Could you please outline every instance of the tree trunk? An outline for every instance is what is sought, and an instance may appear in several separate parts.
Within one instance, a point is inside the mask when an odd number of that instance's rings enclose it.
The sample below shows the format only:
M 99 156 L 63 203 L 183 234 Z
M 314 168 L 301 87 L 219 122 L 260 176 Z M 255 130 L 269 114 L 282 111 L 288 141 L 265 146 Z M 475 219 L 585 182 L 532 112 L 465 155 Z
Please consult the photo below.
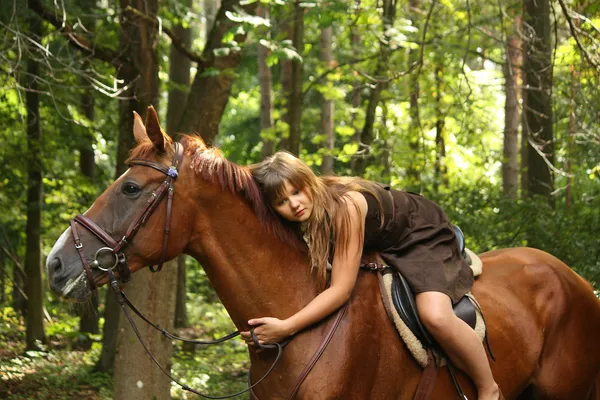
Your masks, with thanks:
M 374 87 L 371 90 L 365 115 L 365 122 L 360 137 L 361 137 L 362 155 L 356 159 L 353 168 L 353 174 L 359 176 L 365 174 L 367 165 L 371 162 L 371 146 L 374 140 L 374 125 L 376 117 L 376 111 L 381 97 L 381 93 L 388 85 L 385 73 L 388 69 L 388 62 L 390 54 L 389 41 L 388 33 L 393 26 L 395 18 L 397 4 L 396 0 L 383 0 L 383 6 L 382 27 L 384 39 L 380 42 L 380 54 L 375 73 L 374 75 L 378 82 L 373 83 Z
M 204 5 L 205 27 L 205 38 L 208 38 L 213 27 L 216 19 L 217 12 L 220 6 L 220 0 L 203 0 Z M 191 5 L 187 6 L 191 8 Z
M 447 170 L 445 162 L 446 155 L 445 138 L 444 130 L 445 126 L 445 115 L 442 109 L 442 96 L 443 90 L 442 85 L 443 67 L 439 59 L 435 69 L 436 95 L 435 105 L 436 103 L 436 138 L 435 136 L 436 151 L 434 167 L 434 172 L 435 176 L 434 181 L 434 191 L 438 194 L 440 182 L 444 186 L 448 187 L 448 181 Z
M 572 173 L 572 160 L 574 156 L 574 149 L 576 134 L 576 124 L 577 126 L 576 113 L 577 101 L 576 97 L 577 93 L 578 75 L 579 54 L 576 54 L 577 59 L 570 68 L 571 76 L 571 84 L 569 114 L 569 127 L 567 151 L 566 164 L 567 179 L 565 193 L 565 213 L 569 216 L 572 207 L 573 187 L 574 181 Z M 580 23 L 580 19 L 573 19 L 573 24 L 579 28 Z M 581 9 L 577 9 L 576 12 L 581 12 Z
M 43 291 L 41 244 L 41 218 L 42 196 L 42 153 L 38 86 L 37 79 L 39 75 L 39 66 L 36 60 L 30 58 L 27 62 L 27 72 L 30 77 L 29 89 L 26 93 L 27 119 L 28 173 L 27 208 L 25 269 L 27 278 L 25 289 L 27 297 L 26 340 L 27 349 L 38 349 L 38 342 L 46 342 L 43 321 Z M 42 22 L 36 17 L 32 16 L 29 20 L 30 31 L 36 41 L 40 41 Z M 32 48 L 34 55 L 38 50 Z
M 135 143 L 133 135 L 133 111 L 141 112 L 141 105 L 137 103 L 134 88 L 130 83 L 136 79 L 137 73 L 133 67 L 129 65 L 117 71 L 119 81 L 127 83 L 127 89 L 123 92 L 122 97 L 129 100 L 119 101 L 119 133 L 117 145 L 117 153 L 115 179 L 121 176 L 127 169 L 125 161 L 128 157 L 129 152 L 133 147 Z M 107 290 L 105 304 L 105 321 L 103 329 L 102 350 L 99 360 L 95 366 L 95 370 L 101 372 L 113 372 L 116 346 L 121 313 L 119 305 L 112 290 Z M 132 21 L 123 15 L 120 34 L 119 51 L 123 54 L 131 54 L 131 41 L 136 31 Z M 122 1 L 121 9 L 125 8 L 128 4 Z
M 257 56 L 259 77 L 260 89 L 260 129 L 263 134 L 262 141 L 262 148 L 261 153 L 263 158 L 273 154 L 275 149 L 275 142 L 272 137 L 272 132 L 268 133 L 266 138 L 263 132 L 271 130 L 274 124 L 273 117 L 272 86 L 272 72 L 270 68 L 267 64 L 267 58 L 269 51 L 266 47 L 259 43 L 257 44 Z M 269 5 L 262 4 L 257 7 L 257 15 L 267 20 L 270 20 L 270 14 Z M 263 36 L 265 40 L 270 40 L 272 35 L 268 27 Z
M 578 80 L 578 75 L 575 63 L 571 67 L 571 91 L 570 96 L 569 119 L 569 126 L 566 164 L 567 182 L 565 192 L 565 213 L 569 216 L 572 205 L 573 180 L 572 175 L 572 158 L 574 155 L 574 147 L 576 132 L 576 88 Z
M 354 83 L 350 101 L 354 110 L 351 117 L 351 126 L 355 127 L 355 132 L 353 136 L 352 141 L 357 144 L 357 149 L 360 149 L 362 138 L 361 136 L 362 130 L 358 128 L 356 122 L 357 110 L 360 108 L 362 100 L 361 92 L 362 82 L 357 78 Z M 351 29 L 351 44 L 352 52 L 357 58 L 360 53 L 361 46 L 360 41 L 360 36 L 357 27 L 353 25 Z M 352 158 L 350 165 L 352 172 L 356 171 L 357 163 L 359 159 L 359 155 L 355 154 Z M 359 12 L 357 6 L 357 10 L 355 13 Z M 359 5 L 359 1 L 357 1 L 357 5 Z
M 287 115 L 289 126 L 289 136 L 282 147 L 293 154 L 300 155 L 301 133 L 302 103 L 303 94 L 302 90 L 303 78 L 303 61 L 295 59 L 291 61 L 291 90 L 289 94 Z M 293 23 L 292 28 L 293 32 L 292 43 L 298 54 L 302 57 L 304 46 L 304 8 L 300 0 L 294 0 L 293 7 Z
M 214 50 L 223 47 L 221 38 L 238 24 L 226 17 L 228 12 L 235 12 L 234 8 L 239 6 L 240 0 L 224 0 L 218 12 L 202 55 L 205 62 L 198 65 L 198 69 L 193 81 L 185 108 L 180 122 L 177 131 L 182 132 L 198 132 L 207 143 L 211 144 L 218 133 L 219 124 L 228 101 L 234 79 L 234 75 L 228 71 L 236 68 L 241 60 L 241 53 L 237 51 L 232 51 L 224 55 L 215 55 Z M 257 2 L 240 7 L 246 12 L 252 14 L 256 10 Z M 239 34 L 235 36 L 235 42 L 242 44 L 247 36 Z M 209 69 L 219 70 L 219 74 L 207 73 Z
M 6 258 L 4 252 L 0 251 L 0 304 L 4 304 L 6 300 L 6 279 L 8 268 L 6 261 Z
M 187 256 L 181 254 L 177 259 L 177 274 L 176 291 L 175 310 L 174 327 L 179 328 L 184 328 L 189 326 L 189 321 L 186 308 L 187 300 L 187 284 L 186 270 L 187 272 L 186 263 Z
M 518 163 L 519 145 L 518 130 L 520 118 L 519 107 L 519 98 L 520 72 L 521 68 L 520 61 L 521 44 L 520 35 L 520 17 L 515 17 L 515 32 L 507 38 L 505 63 L 503 69 L 505 81 L 505 124 L 503 154 L 502 170 L 503 182 L 503 192 L 505 196 L 516 199 L 518 191 Z
M 92 293 L 90 302 L 78 305 L 79 314 L 80 318 L 79 331 L 83 333 L 90 333 L 95 334 L 99 333 L 99 315 L 98 311 L 99 299 L 99 293 L 96 291 Z M 86 130 L 80 139 L 80 143 L 79 150 L 80 154 L 79 161 L 81 173 L 89 179 L 90 183 L 93 183 L 95 179 L 95 173 L 96 167 L 94 149 L 93 147 L 94 139 L 91 133 Z M 93 89 L 86 79 L 81 78 L 80 82 L 84 88 L 81 97 L 81 102 L 82 112 L 90 122 L 93 122 L 95 117 L 95 102 Z M 85 346 L 91 346 L 92 341 L 88 341 Z
M 550 167 L 554 164 L 554 156 L 552 108 L 552 77 L 550 7 L 549 0 L 525 0 L 525 26 L 528 31 L 525 47 L 527 54 L 524 65 L 527 76 L 527 84 L 525 88 L 527 92 L 527 102 L 524 108 L 529 137 L 527 178 L 528 182 L 528 193 L 534 195 L 542 195 L 548 197 L 548 201 L 552 203 L 550 196 L 554 186 Z
M 117 337 L 114 370 L 114 398 L 131 400 L 156 398 L 161 399 L 170 399 L 170 381 L 152 361 L 138 341 L 134 332 L 126 320 L 121 315 Z M 159 84 L 158 75 L 158 60 L 156 52 L 157 28 L 143 20 L 132 21 L 124 18 L 121 23 L 121 47 L 128 49 L 133 56 L 135 66 L 139 77 L 133 85 L 134 97 L 137 101 L 128 101 L 123 104 L 122 110 L 137 108 L 138 113 L 145 115 L 146 107 L 152 104 L 158 105 Z M 168 262 L 159 274 L 153 274 L 146 268 L 136 273 L 127 285 L 126 291 L 133 304 L 152 321 L 168 330 L 172 329 L 176 278 L 176 267 L 174 262 Z M 133 320 L 138 324 L 141 336 L 150 351 L 162 366 L 169 370 L 172 347 L 171 341 L 159 334 L 134 315 Z M 121 9 L 129 5 L 152 17 L 156 15 L 158 8 L 158 0 L 121 0 Z M 127 126 L 128 130 L 120 132 L 120 135 L 132 136 L 131 122 L 133 117 L 131 112 L 122 112 L 120 126 Z
M 79 161 L 81 173 L 89 179 L 92 184 L 94 182 L 96 173 L 96 167 L 94 150 L 93 146 L 94 142 L 94 138 L 91 133 L 86 132 L 86 134 L 81 137 L 79 141 L 80 144 L 79 149 L 80 154 Z M 82 112 L 90 122 L 93 122 L 95 117 L 95 106 L 94 89 L 84 77 L 80 79 L 81 84 L 84 88 L 81 97 L 81 104 Z
M 334 123 L 334 105 L 333 100 L 328 99 L 323 95 L 321 109 L 321 124 L 322 134 L 326 137 L 324 147 L 326 152 L 323 157 L 321 168 L 322 175 L 331 175 L 334 171 L 334 164 L 333 153 L 335 146 Z M 330 68 L 333 62 L 332 45 L 332 36 L 333 34 L 332 27 L 327 27 L 322 29 L 321 34 L 321 60 L 325 68 Z
M 420 93 L 419 78 L 419 74 L 411 73 L 409 80 L 409 94 L 410 110 L 409 108 L 410 122 L 408 136 L 408 141 L 410 149 L 409 163 L 407 170 L 408 186 L 417 192 L 421 192 L 420 183 L 420 176 L 421 172 L 419 158 L 419 145 L 421 138 L 421 131 L 419 101 Z M 419 0 L 409 0 L 410 16 L 413 26 L 419 26 L 418 21 L 420 17 L 419 6 Z M 415 49 L 408 49 L 408 65 L 409 67 L 419 60 L 419 50 Z
M 175 307 L 174 326 L 179 328 L 188 326 L 186 307 L 186 255 L 180 254 L 177 259 L 176 303 Z M 186 56 L 182 54 L 172 45 L 170 50 L 169 73 L 169 80 L 174 83 L 188 87 L 190 82 L 190 74 L 191 62 Z M 185 105 L 186 97 L 186 92 L 177 87 L 170 89 L 168 96 L 167 125 L 167 132 L 172 134 L 175 133 Z M 180 38 L 186 48 L 190 48 L 193 40 L 191 30 L 183 28 L 180 24 L 172 29 L 176 35 Z M 186 5 L 189 9 L 192 5 L 191 0 L 186 0 Z
M 281 94 L 280 98 L 284 100 L 282 105 L 283 111 L 282 119 L 287 125 L 287 136 L 280 139 L 280 146 L 281 150 L 289 150 L 290 146 L 290 139 L 289 135 L 290 123 L 290 106 L 289 101 L 291 97 L 292 89 L 292 60 L 288 59 L 280 59 L 281 73 Z M 286 36 L 285 40 L 293 41 L 293 25 L 288 21 L 291 19 L 284 15 L 283 21 L 280 22 L 281 30 Z

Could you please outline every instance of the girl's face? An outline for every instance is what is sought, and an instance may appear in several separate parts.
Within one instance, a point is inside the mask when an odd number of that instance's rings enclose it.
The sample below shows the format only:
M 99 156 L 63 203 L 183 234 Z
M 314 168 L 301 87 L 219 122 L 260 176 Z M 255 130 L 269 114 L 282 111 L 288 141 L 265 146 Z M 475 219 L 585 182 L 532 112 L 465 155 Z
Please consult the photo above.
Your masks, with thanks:
M 296 188 L 286 181 L 284 184 L 284 189 L 283 196 L 275 200 L 272 204 L 272 206 L 279 215 L 288 220 L 294 222 L 303 222 L 308 220 L 313 210 L 313 202 L 310 196 L 308 186 L 301 189 Z

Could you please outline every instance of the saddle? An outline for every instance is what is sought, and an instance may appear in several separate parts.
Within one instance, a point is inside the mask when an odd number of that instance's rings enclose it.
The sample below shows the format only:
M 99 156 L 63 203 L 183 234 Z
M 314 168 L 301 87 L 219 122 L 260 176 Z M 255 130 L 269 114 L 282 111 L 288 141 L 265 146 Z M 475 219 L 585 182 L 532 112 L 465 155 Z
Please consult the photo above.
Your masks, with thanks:
M 400 335 L 417 361 L 425 370 L 413 399 L 429 399 L 437 373 L 437 367 L 443 365 L 447 358 L 439 345 L 422 324 L 416 308 L 415 296 L 405 278 L 396 270 L 387 266 L 378 253 L 371 253 L 363 256 L 362 267 L 379 271 L 378 276 L 382 298 L 386 311 L 390 319 L 396 327 Z M 471 294 L 467 293 L 453 308 L 455 315 L 474 329 L 480 339 L 484 340 L 492 359 L 495 359 L 487 340 L 484 317 L 480 306 Z M 482 273 L 482 262 L 476 254 L 465 248 L 464 236 L 459 227 L 453 225 L 462 255 L 473 270 L 474 278 Z M 447 361 L 447 365 L 459 397 L 466 398 L 456 378 L 451 364 Z
M 431 348 L 438 354 L 443 353 L 439 345 L 422 324 L 418 314 L 414 295 L 406 279 L 396 270 L 389 268 L 382 273 L 383 277 L 380 276 L 380 287 L 384 298 L 391 299 L 391 303 L 398 315 L 406 326 L 415 336 L 425 350 Z M 481 338 L 482 328 L 477 329 L 477 316 L 476 301 L 469 292 L 459 302 L 453 306 L 453 310 L 456 316 L 477 332 L 479 330 L 478 334 Z M 480 261 L 476 255 L 465 248 L 464 234 L 460 228 L 454 225 L 453 227 L 459 244 L 459 248 L 462 255 L 469 265 L 473 266 L 473 260 Z M 481 268 L 473 271 L 475 276 L 479 276 Z M 387 310 L 390 306 L 390 301 L 384 301 Z M 422 364 L 423 356 L 416 359 Z M 397 327 L 399 326 L 392 315 L 391 317 Z M 379 262 L 383 262 L 378 254 L 374 257 L 379 257 Z M 393 314 L 390 308 L 388 315 Z M 385 282 L 391 280 L 391 284 Z M 391 273 L 391 277 L 386 276 Z M 403 334 L 403 339 L 407 340 Z

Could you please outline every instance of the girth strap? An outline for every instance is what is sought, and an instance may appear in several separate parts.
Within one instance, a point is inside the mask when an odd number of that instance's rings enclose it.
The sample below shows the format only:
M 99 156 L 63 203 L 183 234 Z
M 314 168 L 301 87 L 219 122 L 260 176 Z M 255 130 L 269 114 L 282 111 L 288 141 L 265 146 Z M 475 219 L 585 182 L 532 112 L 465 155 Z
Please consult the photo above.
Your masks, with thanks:
M 334 322 L 323 341 L 301 373 L 291 393 L 288 395 L 287 400 L 291 400 L 295 398 L 302 384 L 312 369 L 319 359 L 330 342 L 346 312 L 349 303 L 347 303 L 339 309 Z M 252 400 L 259 400 L 254 391 L 255 390 L 250 389 L 249 393 Z M 252 388 L 258 384 L 251 385 L 251 380 L 249 374 L 249 386 Z
M 428 400 L 431 396 L 433 391 L 435 380 L 437 376 L 438 371 L 438 367 L 432 350 L 431 348 L 427 350 L 428 359 L 428 363 L 426 367 L 423 372 L 416 391 L 413 400 Z
M 291 400 L 295 398 L 303 382 L 319 359 L 330 342 L 342 319 L 348 307 L 346 303 L 340 310 L 337 314 L 336 318 L 333 324 L 326 337 L 300 375 L 297 382 L 289 396 L 288 395 L 287 400 Z

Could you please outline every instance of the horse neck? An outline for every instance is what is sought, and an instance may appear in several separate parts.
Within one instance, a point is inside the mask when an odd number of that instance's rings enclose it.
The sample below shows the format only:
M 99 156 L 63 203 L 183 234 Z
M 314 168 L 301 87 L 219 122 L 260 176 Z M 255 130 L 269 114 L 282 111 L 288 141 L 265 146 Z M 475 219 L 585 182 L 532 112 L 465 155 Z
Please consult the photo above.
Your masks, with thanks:
M 310 271 L 308 258 L 302 251 L 278 239 L 261 224 L 252 209 L 240 196 L 221 190 L 214 196 L 206 196 L 206 190 L 202 197 L 198 197 L 197 212 L 192 235 L 186 251 L 201 263 L 208 277 L 235 324 L 239 327 L 244 327 L 248 318 L 267 316 L 282 318 L 288 317 L 306 305 L 316 294 L 315 280 Z

